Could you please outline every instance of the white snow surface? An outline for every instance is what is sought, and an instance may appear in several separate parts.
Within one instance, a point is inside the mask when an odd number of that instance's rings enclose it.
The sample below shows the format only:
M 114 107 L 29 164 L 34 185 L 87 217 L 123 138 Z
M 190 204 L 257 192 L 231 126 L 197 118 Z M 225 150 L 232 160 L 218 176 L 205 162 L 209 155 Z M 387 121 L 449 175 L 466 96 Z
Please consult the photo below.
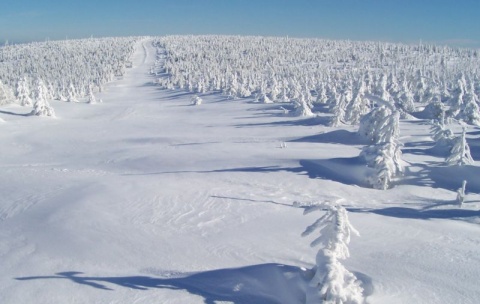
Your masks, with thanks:
M 138 43 L 132 67 L 123 78 L 111 83 L 97 97 L 103 104 L 52 102 L 57 118 L 25 116 L 31 110 L 15 105 L 3 106 L 0 112 L 0 167 L 0 303 L 304 303 L 309 269 L 314 265 L 317 249 L 308 246 L 312 239 L 299 236 L 317 215 L 303 215 L 303 209 L 294 206 L 338 200 L 348 209 L 350 221 L 362 236 L 353 238 L 349 247 L 351 257 L 342 263 L 361 280 L 367 303 L 478 303 L 480 296 L 480 201 L 479 166 L 441 167 L 444 158 L 428 153 L 433 144 L 429 136 L 429 125 L 419 120 L 401 121 L 401 132 L 406 173 L 393 189 L 382 191 L 363 187 L 361 178 L 365 168 L 357 159 L 363 145 L 350 140 L 355 129 L 348 127 L 340 129 L 309 123 L 313 118 L 286 116 L 278 105 L 253 103 L 251 99 L 231 100 L 218 94 L 203 94 L 201 107 L 190 106 L 192 93 L 159 89 L 149 72 L 157 53 L 146 38 Z M 478 128 L 471 127 L 468 136 L 474 159 L 478 156 Z M 464 205 L 461 209 L 455 204 L 456 192 L 464 180 L 468 180 Z

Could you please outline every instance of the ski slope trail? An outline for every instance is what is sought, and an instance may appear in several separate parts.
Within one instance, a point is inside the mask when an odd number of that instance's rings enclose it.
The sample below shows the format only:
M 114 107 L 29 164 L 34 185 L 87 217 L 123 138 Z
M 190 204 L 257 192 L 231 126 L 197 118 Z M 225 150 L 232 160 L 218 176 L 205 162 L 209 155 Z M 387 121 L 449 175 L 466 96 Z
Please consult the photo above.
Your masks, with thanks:
M 104 101 L 99 104 L 51 102 L 59 118 L 53 119 L 2 114 L 0 144 L 5 152 L 0 155 L 0 201 L 0 303 L 7 303 L 286 303 L 302 303 L 305 286 L 302 267 L 312 267 L 317 249 L 309 247 L 310 239 L 302 239 L 299 234 L 317 218 L 315 214 L 303 216 L 303 209 L 293 207 L 294 202 L 307 203 L 340 200 L 349 209 L 350 219 L 362 236 L 353 239 L 345 266 L 361 278 L 369 303 L 475 303 L 480 296 L 479 215 L 476 203 L 469 203 L 466 209 L 459 210 L 449 202 L 455 198 L 455 191 L 408 183 L 387 191 L 368 189 L 318 176 L 317 159 L 356 158 L 362 146 L 337 142 L 314 142 L 300 139 L 333 131 L 329 127 L 311 124 L 299 118 L 288 117 L 275 105 L 229 100 L 218 94 L 204 94 L 201 106 L 190 106 L 191 94 L 181 91 L 166 91 L 153 84 L 155 78 L 149 73 L 157 58 L 157 52 L 148 38 L 139 42 L 132 58 L 133 66 L 123 77 L 109 84 L 96 98 Z M 403 125 L 407 139 L 425 140 L 425 130 L 412 123 Z M 430 160 L 406 154 L 407 161 L 421 164 Z M 11 105 L 10 112 L 24 113 L 25 109 Z M 478 201 L 478 194 L 471 194 L 469 201 Z

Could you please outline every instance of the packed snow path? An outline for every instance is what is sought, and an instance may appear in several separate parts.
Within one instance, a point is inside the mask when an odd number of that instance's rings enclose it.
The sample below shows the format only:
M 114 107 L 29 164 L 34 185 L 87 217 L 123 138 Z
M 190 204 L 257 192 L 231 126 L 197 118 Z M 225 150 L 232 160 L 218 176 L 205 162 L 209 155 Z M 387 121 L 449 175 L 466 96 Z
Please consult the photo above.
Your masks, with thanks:
M 204 96 L 202 106 L 190 106 L 191 95 L 184 92 L 163 91 L 154 85 L 149 71 L 156 58 L 156 51 L 146 39 L 138 43 L 132 67 L 123 78 L 108 85 L 105 91 L 97 96 L 104 103 L 92 105 L 51 102 L 59 118 L 23 117 L 29 110 L 13 106 L 2 111 L 0 164 L 2 168 L 0 179 L 0 303 L 211 303 L 218 301 L 241 303 L 302 303 L 301 267 L 312 267 L 316 250 L 309 247 L 310 240 L 300 238 L 300 234 L 315 216 L 302 216 L 303 209 L 291 207 L 293 203 L 341 199 L 350 209 L 350 219 L 362 235 L 351 242 L 351 258 L 344 264 L 362 279 L 370 303 L 475 303 L 480 296 L 478 275 L 480 271 L 478 211 L 446 209 L 421 212 L 420 208 L 444 204 L 455 197 L 452 191 L 412 185 L 403 185 L 388 191 L 379 191 L 312 177 L 308 160 L 357 156 L 359 146 L 294 140 L 331 130 L 284 116 L 275 106 L 228 100 L 216 94 Z

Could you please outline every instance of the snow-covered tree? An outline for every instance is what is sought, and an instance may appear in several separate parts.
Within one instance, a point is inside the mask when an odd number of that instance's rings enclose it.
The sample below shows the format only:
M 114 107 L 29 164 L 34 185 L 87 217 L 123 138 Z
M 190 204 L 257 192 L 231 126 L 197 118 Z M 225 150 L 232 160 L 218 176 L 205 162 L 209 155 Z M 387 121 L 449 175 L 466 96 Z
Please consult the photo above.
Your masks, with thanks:
M 350 101 L 345 110 L 345 121 L 353 125 L 357 125 L 360 121 L 361 117 L 370 111 L 370 105 L 369 100 L 365 98 L 366 88 L 365 82 L 362 79 L 359 84 L 355 94 L 352 100 Z
M 446 126 L 446 117 L 445 112 L 446 111 L 442 110 L 442 113 L 439 119 L 435 120 L 433 120 L 431 128 L 430 127 L 431 135 L 432 139 L 437 143 L 445 140 L 450 141 L 454 138 L 453 132 Z
M 198 95 L 194 95 L 193 97 L 192 95 L 191 101 L 191 105 L 200 105 L 202 104 L 202 100 Z
M 94 96 L 92 86 L 89 86 L 88 93 L 88 102 L 89 104 L 93 104 L 97 103 L 95 95 Z
M 70 102 L 79 102 L 77 98 L 76 97 L 76 90 L 74 85 L 72 84 L 74 83 L 70 83 L 68 87 L 67 94 L 67 101 Z
M 414 112 L 415 110 L 414 98 L 414 94 L 411 91 L 406 81 L 403 81 L 397 98 L 395 104 L 396 107 L 400 112 L 402 118 L 408 118 L 410 114 Z
M 382 106 L 374 109 L 362 118 L 359 129 L 359 134 L 368 140 L 371 144 L 364 147 L 360 155 L 365 161 L 367 166 L 374 169 L 375 174 L 367 177 L 367 182 L 376 189 L 386 190 L 390 187 L 394 178 L 403 172 L 402 156 L 399 139 L 399 119 L 400 115 L 398 111 L 392 113 L 390 109 L 385 106 Z
M 0 105 L 10 103 L 14 101 L 15 99 L 12 89 L 5 84 L 3 83 L 2 82 L 0 78 Z
M 345 123 L 345 115 L 346 117 L 345 109 L 348 103 L 346 95 L 342 94 L 337 102 L 333 107 L 332 111 L 333 115 L 330 125 L 334 127 L 337 127 Z
M 403 173 L 402 155 L 399 144 L 392 141 L 390 142 L 385 142 L 378 144 L 366 146 L 362 149 L 360 156 L 365 160 L 367 166 L 374 169 L 374 175 L 368 176 L 366 182 L 376 189 L 383 190 L 389 189 L 395 177 Z
M 459 205 L 460 209 L 462 207 L 465 200 L 465 193 L 467 181 L 465 179 L 462 183 L 462 186 L 457 190 L 457 194 L 456 201 Z
M 316 257 L 316 264 L 313 270 L 314 275 L 310 282 L 312 286 L 318 288 L 318 293 L 316 298 L 312 299 L 307 299 L 307 304 L 322 303 L 343 304 L 341 303 L 359 304 L 364 302 L 363 293 L 363 289 L 355 275 L 344 267 L 340 261 L 350 257 L 348 246 L 352 234 L 359 235 L 349 221 L 346 209 L 338 204 L 327 202 L 305 209 L 304 215 L 314 211 L 325 211 L 324 215 L 318 219 L 303 232 L 301 236 L 306 236 L 318 230 L 320 234 L 311 244 L 312 247 L 321 246 Z
M 295 101 L 293 115 L 295 116 L 306 117 L 310 117 L 315 116 L 311 109 L 307 103 L 307 101 L 302 93 L 301 93 L 298 101 Z
M 33 107 L 33 109 L 30 115 L 55 117 L 55 113 L 53 109 L 45 98 L 46 94 L 45 89 L 46 91 L 45 85 L 44 85 L 42 80 L 38 80 L 37 85 L 35 89 L 35 103 Z
M 449 165 L 456 165 L 460 166 L 465 165 L 470 165 L 474 163 L 474 161 L 471 155 L 469 146 L 466 139 L 466 128 L 463 128 L 463 133 L 459 136 L 454 138 L 453 142 L 453 146 L 450 152 L 450 154 L 446 159 L 446 163 Z
M 472 89 L 465 95 L 461 110 L 457 117 L 457 118 L 461 119 L 466 123 L 472 125 L 480 126 L 480 109 L 478 105 L 479 101 L 475 93 Z
M 32 100 L 30 96 L 30 92 L 27 79 L 24 77 L 18 81 L 17 88 L 17 98 L 22 106 L 32 106 Z

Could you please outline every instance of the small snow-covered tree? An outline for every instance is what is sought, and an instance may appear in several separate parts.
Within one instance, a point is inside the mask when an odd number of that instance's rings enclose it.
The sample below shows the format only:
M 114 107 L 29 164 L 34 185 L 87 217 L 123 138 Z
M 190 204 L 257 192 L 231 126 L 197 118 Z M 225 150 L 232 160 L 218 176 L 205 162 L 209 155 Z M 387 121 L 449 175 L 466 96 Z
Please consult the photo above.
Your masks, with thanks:
M 354 96 L 347 106 L 345 112 L 345 119 L 349 124 L 355 125 L 359 123 L 362 116 L 370 111 L 370 105 L 368 100 L 364 96 L 366 91 L 366 87 L 365 83 L 362 79 L 358 86 L 358 87 Z
M 202 104 L 202 100 L 198 95 L 194 95 L 193 97 L 192 95 L 191 101 L 191 105 L 200 105 Z
M 456 165 L 460 166 L 465 165 L 470 165 L 474 163 L 473 159 L 470 152 L 470 148 L 466 140 L 466 130 L 464 127 L 461 135 L 453 139 L 454 143 L 449 155 L 446 159 L 446 163 L 449 165 Z
M 340 98 L 336 104 L 334 106 L 332 110 L 333 116 L 330 125 L 334 127 L 337 127 L 345 123 L 345 115 L 346 117 L 345 109 L 347 104 L 347 100 L 345 95 L 343 93 L 340 97 Z
M 325 85 L 322 83 L 317 89 L 317 97 L 315 103 L 322 104 L 323 104 L 327 103 L 328 99 L 328 97 L 326 94 Z
M 472 89 L 465 95 L 461 110 L 459 113 L 457 118 L 461 119 L 468 124 L 480 126 L 480 109 L 478 105 L 479 101 L 475 93 Z
M 313 270 L 315 274 L 309 283 L 318 289 L 317 298 L 311 299 L 307 299 L 307 304 L 311 304 L 320 302 L 324 303 L 339 304 L 345 303 L 356 304 L 364 303 L 363 293 L 363 289 L 355 275 L 344 267 L 340 261 L 350 257 L 348 246 L 352 234 L 359 235 L 349 221 L 346 209 L 338 204 L 327 202 L 306 208 L 304 214 L 317 210 L 326 212 L 323 216 L 318 219 L 303 232 L 301 236 L 306 236 L 312 234 L 315 230 L 319 230 L 320 234 L 311 244 L 312 247 L 321 246 L 316 257 L 316 264 Z
M 256 95 L 256 99 L 258 102 L 268 104 L 273 103 L 273 101 L 269 98 L 267 93 L 263 92 L 261 92 Z
M 32 100 L 30 96 L 30 92 L 27 79 L 24 77 L 18 81 L 17 88 L 17 98 L 22 106 L 32 106 Z
M 93 104 L 97 103 L 95 95 L 94 96 L 92 86 L 89 86 L 88 93 L 88 102 L 89 104 Z
M 67 101 L 70 102 L 78 102 L 78 99 L 76 97 L 76 90 L 74 85 L 72 84 L 74 83 L 70 83 L 68 87 L 67 94 Z
M 450 142 L 454 137 L 453 133 L 446 125 L 446 120 L 445 111 L 441 111 L 443 112 L 438 120 L 433 120 L 431 128 L 430 127 L 431 135 L 432 139 L 437 143 L 441 143 L 442 141 L 446 141 Z
M 301 93 L 298 101 L 295 101 L 295 107 L 293 113 L 294 116 L 308 117 L 315 116 L 315 115 L 311 110 L 311 109 L 307 103 L 307 101 L 302 93 Z
M 462 183 L 462 185 L 457 191 L 457 195 L 456 200 L 459 205 L 460 209 L 462 207 L 465 200 L 465 193 L 467 181 L 465 179 Z
M 5 104 L 7 104 L 13 102 L 15 99 L 12 89 L 5 84 L 0 80 L 0 105 Z
M 37 86 L 35 90 L 35 94 L 36 98 L 35 103 L 33 107 L 33 109 L 30 115 L 55 117 L 55 113 L 53 109 L 45 98 L 46 92 L 44 91 L 45 87 L 42 81 L 38 79 L 37 84 Z
M 406 81 L 403 81 L 401 86 L 402 88 L 400 92 L 398 93 L 398 97 L 395 103 L 396 108 L 400 111 L 401 115 L 402 118 L 406 118 L 409 117 L 409 114 L 415 112 L 414 95 L 411 91 Z

